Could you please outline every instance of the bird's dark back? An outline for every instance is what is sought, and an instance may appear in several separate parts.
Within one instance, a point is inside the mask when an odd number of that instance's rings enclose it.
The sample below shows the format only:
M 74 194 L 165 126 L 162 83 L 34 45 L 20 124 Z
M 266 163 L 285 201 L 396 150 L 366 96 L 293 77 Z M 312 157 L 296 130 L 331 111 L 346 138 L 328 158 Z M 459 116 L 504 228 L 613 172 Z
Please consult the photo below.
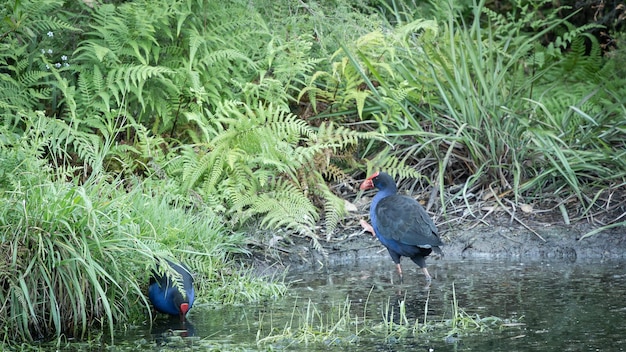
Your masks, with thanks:
M 392 195 L 381 200 L 376 207 L 377 229 L 380 235 L 386 238 L 390 238 L 401 243 L 418 246 L 430 246 L 432 247 L 444 245 L 438 237 L 438 231 L 434 223 L 425 210 L 417 201 L 410 197 L 402 195 Z

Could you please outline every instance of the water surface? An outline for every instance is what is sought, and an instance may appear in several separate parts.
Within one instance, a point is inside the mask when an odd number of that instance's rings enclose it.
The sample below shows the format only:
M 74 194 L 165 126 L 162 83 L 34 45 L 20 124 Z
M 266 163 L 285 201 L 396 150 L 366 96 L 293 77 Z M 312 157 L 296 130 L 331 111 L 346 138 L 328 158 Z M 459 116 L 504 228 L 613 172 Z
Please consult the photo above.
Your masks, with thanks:
M 387 259 L 373 259 L 356 264 L 293 272 L 286 278 L 293 282 L 287 297 L 255 305 L 220 308 L 197 306 L 190 312 L 188 331 L 181 335 L 176 322 L 160 320 L 152 331 L 133 331 L 123 339 L 134 340 L 138 349 L 178 350 L 193 349 L 212 350 L 283 350 L 316 351 L 338 350 L 375 351 L 620 351 L 626 350 L 626 262 L 580 262 L 454 261 L 446 260 L 432 261 L 429 268 L 434 282 L 427 288 L 422 274 L 410 260 L 404 263 L 404 282 L 400 284 L 393 264 Z M 375 329 L 359 333 L 359 324 L 380 325 L 390 320 L 400 324 L 400 308 L 404 309 L 407 322 L 441 322 L 451 318 L 453 310 L 453 288 L 458 307 L 470 316 L 487 317 L 493 316 L 514 324 L 498 329 L 449 334 L 440 329 L 431 333 L 397 334 Z M 339 341 L 330 339 L 299 345 L 294 339 L 267 339 L 267 343 L 257 344 L 257 340 L 298 329 L 300 319 L 309 314 L 314 325 L 322 324 L 324 329 L 338 321 L 345 309 L 358 323 L 353 332 L 341 332 Z

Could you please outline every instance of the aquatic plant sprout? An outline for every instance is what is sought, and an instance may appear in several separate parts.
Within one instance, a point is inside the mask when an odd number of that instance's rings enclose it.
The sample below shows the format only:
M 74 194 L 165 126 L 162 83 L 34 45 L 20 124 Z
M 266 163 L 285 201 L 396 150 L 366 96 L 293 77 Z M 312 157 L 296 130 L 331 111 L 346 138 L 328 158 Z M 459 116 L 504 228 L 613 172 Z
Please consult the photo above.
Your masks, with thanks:
M 396 303 L 389 299 L 381 306 L 370 301 L 369 294 L 363 307 L 364 312 L 360 314 L 354 312 L 353 302 L 348 295 L 341 304 L 331 304 L 330 309 L 323 309 L 321 304 L 313 302 L 309 299 L 306 305 L 300 305 L 296 298 L 289 322 L 283 328 L 271 327 L 269 332 L 263 331 L 262 324 L 257 332 L 257 345 L 264 345 L 269 344 L 306 345 L 320 343 L 328 345 L 342 345 L 356 343 L 363 338 L 374 339 L 380 338 L 386 341 L 393 341 L 425 335 L 446 338 L 450 336 L 468 335 L 507 328 L 518 328 L 525 325 L 514 319 L 508 319 L 492 316 L 482 318 L 476 314 L 469 314 L 459 307 L 454 284 L 452 284 L 451 310 L 442 316 L 428 317 L 428 299 L 426 300 L 423 321 L 408 317 L 406 309 L 406 297 Z M 381 307 L 380 316 L 372 315 L 367 306 L 376 306 Z M 268 318 L 261 316 L 260 321 Z M 269 317 L 270 322 L 275 320 Z

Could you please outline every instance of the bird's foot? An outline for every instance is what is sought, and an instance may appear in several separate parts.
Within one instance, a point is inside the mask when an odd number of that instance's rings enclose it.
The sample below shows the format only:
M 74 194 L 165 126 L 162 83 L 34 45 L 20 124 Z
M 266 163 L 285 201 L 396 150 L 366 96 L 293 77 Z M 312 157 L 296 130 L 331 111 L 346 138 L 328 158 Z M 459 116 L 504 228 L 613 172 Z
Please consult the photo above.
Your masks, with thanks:
M 432 282 L 432 278 L 427 269 L 428 268 L 424 268 L 426 267 L 422 268 L 423 274 L 424 272 L 425 278 L 427 283 L 426 284 L 425 289 L 429 289 Z
M 365 220 L 361 219 L 360 221 L 360 225 L 361 225 L 364 231 L 369 232 L 375 237 L 375 232 L 372 226 Z
M 400 284 L 403 284 L 403 274 L 402 269 L 400 264 L 397 264 L 397 269 L 399 276 L 400 280 Z

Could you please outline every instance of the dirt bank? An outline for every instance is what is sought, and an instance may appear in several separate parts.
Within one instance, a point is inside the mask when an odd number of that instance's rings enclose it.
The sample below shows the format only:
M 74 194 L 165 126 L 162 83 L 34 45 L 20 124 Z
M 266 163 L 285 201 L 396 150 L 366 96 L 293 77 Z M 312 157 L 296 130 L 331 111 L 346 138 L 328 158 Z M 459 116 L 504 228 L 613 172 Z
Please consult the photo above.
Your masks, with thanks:
M 438 210 L 429 212 L 438 228 L 441 238 L 445 244 L 443 250 L 445 258 L 458 260 L 468 258 L 526 260 L 601 261 L 605 260 L 626 259 L 626 226 L 615 227 L 590 236 L 585 235 L 605 224 L 622 221 L 626 212 L 626 192 L 616 192 L 612 198 L 612 203 L 607 201 L 606 206 L 592 215 L 582 216 L 578 202 L 567 202 L 566 218 L 559 207 L 536 209 L 532 207 L 525 209 L 521 206 L 504 209 L 501 202 L 479 202 L 469 205 L 455 205 L 454 209 L 448 209 L 447 216 L 431 215 Z M 379 258 L 392 262 L 387 251 L 378 240 L 368 232 L 364 232 L 358 222 L 362 219 L 369 220 L 370 197 L 346 191 L 345 198 L 351 209 L 350 215 L 346 217 L 332 234 L 325 234 L 321 225 L 316 231 L 316 239 L 291 234 L 267 233 L 257 236 L 250 247 L 258 267 L 318 267 L 329 265 L 356 263 L 361 259 Z M 471 214 L 476 217 L 471 218 L 467 215 L 457 216 L 453 214 Z M 428 257 L 427 263 L 437 259 Z M 427 199 L 428 193 L 419 198 Z
M 540 260 L 545 259 L 571 261 L 583 260 L 596 262 L 611 259 L 626 259 L 626 229 L 622 227 L 611 229 L 583 239 L 581 237 L 595 228 L 586 223 L 581 223 L 574 225 L 555 225 L 543 222 L 527 222 L 522 225 L 509 222 L 506 217 L 491 219 L 487 224 L 448 226 L 440 226 L 441 237 L 446 245 L 443 247 L 444 259 L 461 259 L 478 258 L 485 259 Z M 391 260 L 385 248 L 369 232 L 364 233 L 354 220 L 354 226 L 342 228 L 339 234 L 335 234 L 329 242 L 321 238 L 317 243 L 309 238 L 291 236 L 288 243 L 278 243 L 261 251 L 258 247 L 254 250 L 257 263 L 263 266 L 267 265 L 303 268 L 354 263 L 360 260 L 379 257 L 383 260 Z M 438 258 L 428 258 L 427 263 L 432 262 Z

